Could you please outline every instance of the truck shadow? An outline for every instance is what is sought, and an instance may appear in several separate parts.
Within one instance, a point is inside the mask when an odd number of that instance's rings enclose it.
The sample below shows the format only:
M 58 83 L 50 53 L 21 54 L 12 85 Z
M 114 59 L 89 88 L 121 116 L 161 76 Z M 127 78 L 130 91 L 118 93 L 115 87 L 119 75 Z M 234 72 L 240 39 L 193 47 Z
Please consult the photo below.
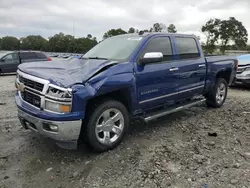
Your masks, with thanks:
M 182 119 L 189 118 L 198 114 L 208 109 L 208 108 L 205 107 L 205 105 L 201 105 L 203 106 L 198 106 L 190 108 L 186 110 L 184 110 L 167 115 L 147 123 L 141 120 L 142 121 L 139 120 L 131 122 L 131 123 L 129 131 L 129 135 L 135 135 L 146 131 L 147 134 L 151 134 L 154 131 L 160 128 L 168 126 L 169 127 L 175 126 L 175 122 L 176 124 L 178 120 Z
M 0 77 L 4 77 L 16 75 L 16 73 L 7 73 L 3 74 L 0 74 Z
M 234 85 L 229 87 L 231 88 L 229 89 L 235 90 L 239 90 L 250 91 L 250 86 L 240 85 Z
M 32 171 L 36 172 L 45 171 L 48 167 L 52 167 L 55 169 L 60 169 L 63 167 L 69 167 L 75 170 L 79 170 L 83 174 L 84 178 L 88 177 L 90 172 L 94 173 L 95 171 L 100 172 L 98 169 L 101 169 L 110 164 L 110 160 L 115 161 L 125 159 L 127 155 L 131 155 L 135 160 L 139 160 L 139 156 L 140 150 L 144 148 L 150 146 L 147 144 L 152 143 L 151 138 L 157 139 L 156 135 L 167 133 L 174 131 L 178 131 L 177 125 L 182 121 L 186 119 L 194 117 L 201 114 L 208 110 L 204 105 L 200 105 L 202 106 L 193 107 L 187 110 L 182 111 L 171 114 L 150 122 L 151 123 L 146 123 L 142 121 L 132 121 L 129 130 L 128 135 L 121 144 L 116 148 L 114 150 L 102 153 L 95 153 L 88 149 L 85 145 L 81 145 L 78 150 L 67 150 L 59 148 L 55 143 L 50 140 L 38 135 L 36 136 L 29 136 L 26 139 L 28 153 L 32 153 L 28 159 L 28 163 L 25 168 L 25 171 L 29 172 Z M 191 125 L 187 124 L 188 128 L 193 132 Z M 44 164 L 50 164 L 45 167 Z
M 147 123 L 141 120 L 133 120 L 130 125 L 130 127 L 128 131 L 128 135 L 125 139 L 119 147 L 118 145 L 118 150 L 123 149 L 123 147 L 130 147 L 130 142 L 134 141 L 135 143 L 137 139 L 138 139 L 150 136 L 154 136 L 152 134 L 156 131 L 160 131 L 159 129 L 164 128 L 162 127 L 167 127 L 171 128 L 171 127 L 175 126 L 175 122 L 182 119 L 189 118 L 203 112 L 204 111 L 208 109 L 203 105 L 201 106 L 193 107 L 187 110 L 185 110 L 173 113 Z M 59 148 L 52 140 L 45 138 L 41 136 L 37 136 L 36 140 L 42 148 L 39 149 L 41 149 L 47 153 L 52 153 L 57 157 L 62 158 L 60 157 L 73 158 L 79 157 L 82 159 L 86 158 L 86 159 L 91 157 L 103 155 L 99 153 L 95 153 L 89 149 L 86 145 L 83 144 L 79 145 L 78 149 L 76 150 L 67 150 Z

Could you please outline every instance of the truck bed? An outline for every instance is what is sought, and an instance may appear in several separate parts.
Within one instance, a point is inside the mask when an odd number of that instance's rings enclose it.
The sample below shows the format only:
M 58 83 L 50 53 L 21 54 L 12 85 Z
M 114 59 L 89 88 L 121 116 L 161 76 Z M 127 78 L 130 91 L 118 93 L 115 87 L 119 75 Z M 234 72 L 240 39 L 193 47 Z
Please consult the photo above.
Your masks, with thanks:
M 208 63 L 222 61 L 235 60 L 236 58 L 236 56 L 229 56 L 225 55 L 222 55 L 218 56 L 205 56 L 205 58 Z

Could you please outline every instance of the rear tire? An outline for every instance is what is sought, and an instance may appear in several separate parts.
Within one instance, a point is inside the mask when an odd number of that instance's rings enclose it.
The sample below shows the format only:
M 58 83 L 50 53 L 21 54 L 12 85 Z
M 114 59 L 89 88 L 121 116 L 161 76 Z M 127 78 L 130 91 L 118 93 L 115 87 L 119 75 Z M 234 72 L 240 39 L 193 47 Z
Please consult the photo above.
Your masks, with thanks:
M 212 89 L 211 93 L 207 96 L 206 101 L 207 106 L 215 108 L 217 108 L 221 107 L 224 103 L 226 99 L 228 90 L 228 85 L 225 79 L 221 78 L 218 78 L 213 88 Z
M 125 106 L 121 102 L 114 100 L 107 100 L 96 105 L 92 109 L 90 114 L 87 118 L 86 126 L 84 131 L 86 140 L 88 146 L 96 152 L 102 152 L 106 151 L 111 150 L 118 146 L 122 141 L 127 132 L 129 125 L 129 119 L 128 112 Z

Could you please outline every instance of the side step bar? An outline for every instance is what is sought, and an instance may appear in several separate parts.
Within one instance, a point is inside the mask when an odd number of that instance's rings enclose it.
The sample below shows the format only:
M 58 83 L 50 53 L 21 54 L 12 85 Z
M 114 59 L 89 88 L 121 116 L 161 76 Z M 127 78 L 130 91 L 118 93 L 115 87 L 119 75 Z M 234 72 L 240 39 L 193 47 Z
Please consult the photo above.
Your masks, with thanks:
M 147 117 L 144 117 L 144 121 L 148 122 L 150 121 L 158 118 L 172 113 L 177 112 L 182 110 L 196 105 L 201 104 L 204 102 L 205 102 L 206 99 L 201 99 L 197 100 L 191 101 L 190 102 L 182 104 L 182 105 L 175 107 L 174 107 L 156 112 L 153 113 L 148 115 Z

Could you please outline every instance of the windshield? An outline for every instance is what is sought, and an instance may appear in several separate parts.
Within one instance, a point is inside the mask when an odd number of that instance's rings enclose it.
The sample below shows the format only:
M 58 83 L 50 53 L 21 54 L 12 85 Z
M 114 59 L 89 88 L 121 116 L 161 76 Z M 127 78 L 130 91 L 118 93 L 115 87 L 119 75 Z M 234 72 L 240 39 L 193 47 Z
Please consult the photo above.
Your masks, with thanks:
M 113 37 L 106 39 L 98 44 L 89 51 L 82 57 L 84 58 L 102 58 L 116 60 L 124 60 L 128 58 L 133 52 L 139 44 L 143 37 L 133 36 L 123 35 L 125 36 L 119 36 Z

